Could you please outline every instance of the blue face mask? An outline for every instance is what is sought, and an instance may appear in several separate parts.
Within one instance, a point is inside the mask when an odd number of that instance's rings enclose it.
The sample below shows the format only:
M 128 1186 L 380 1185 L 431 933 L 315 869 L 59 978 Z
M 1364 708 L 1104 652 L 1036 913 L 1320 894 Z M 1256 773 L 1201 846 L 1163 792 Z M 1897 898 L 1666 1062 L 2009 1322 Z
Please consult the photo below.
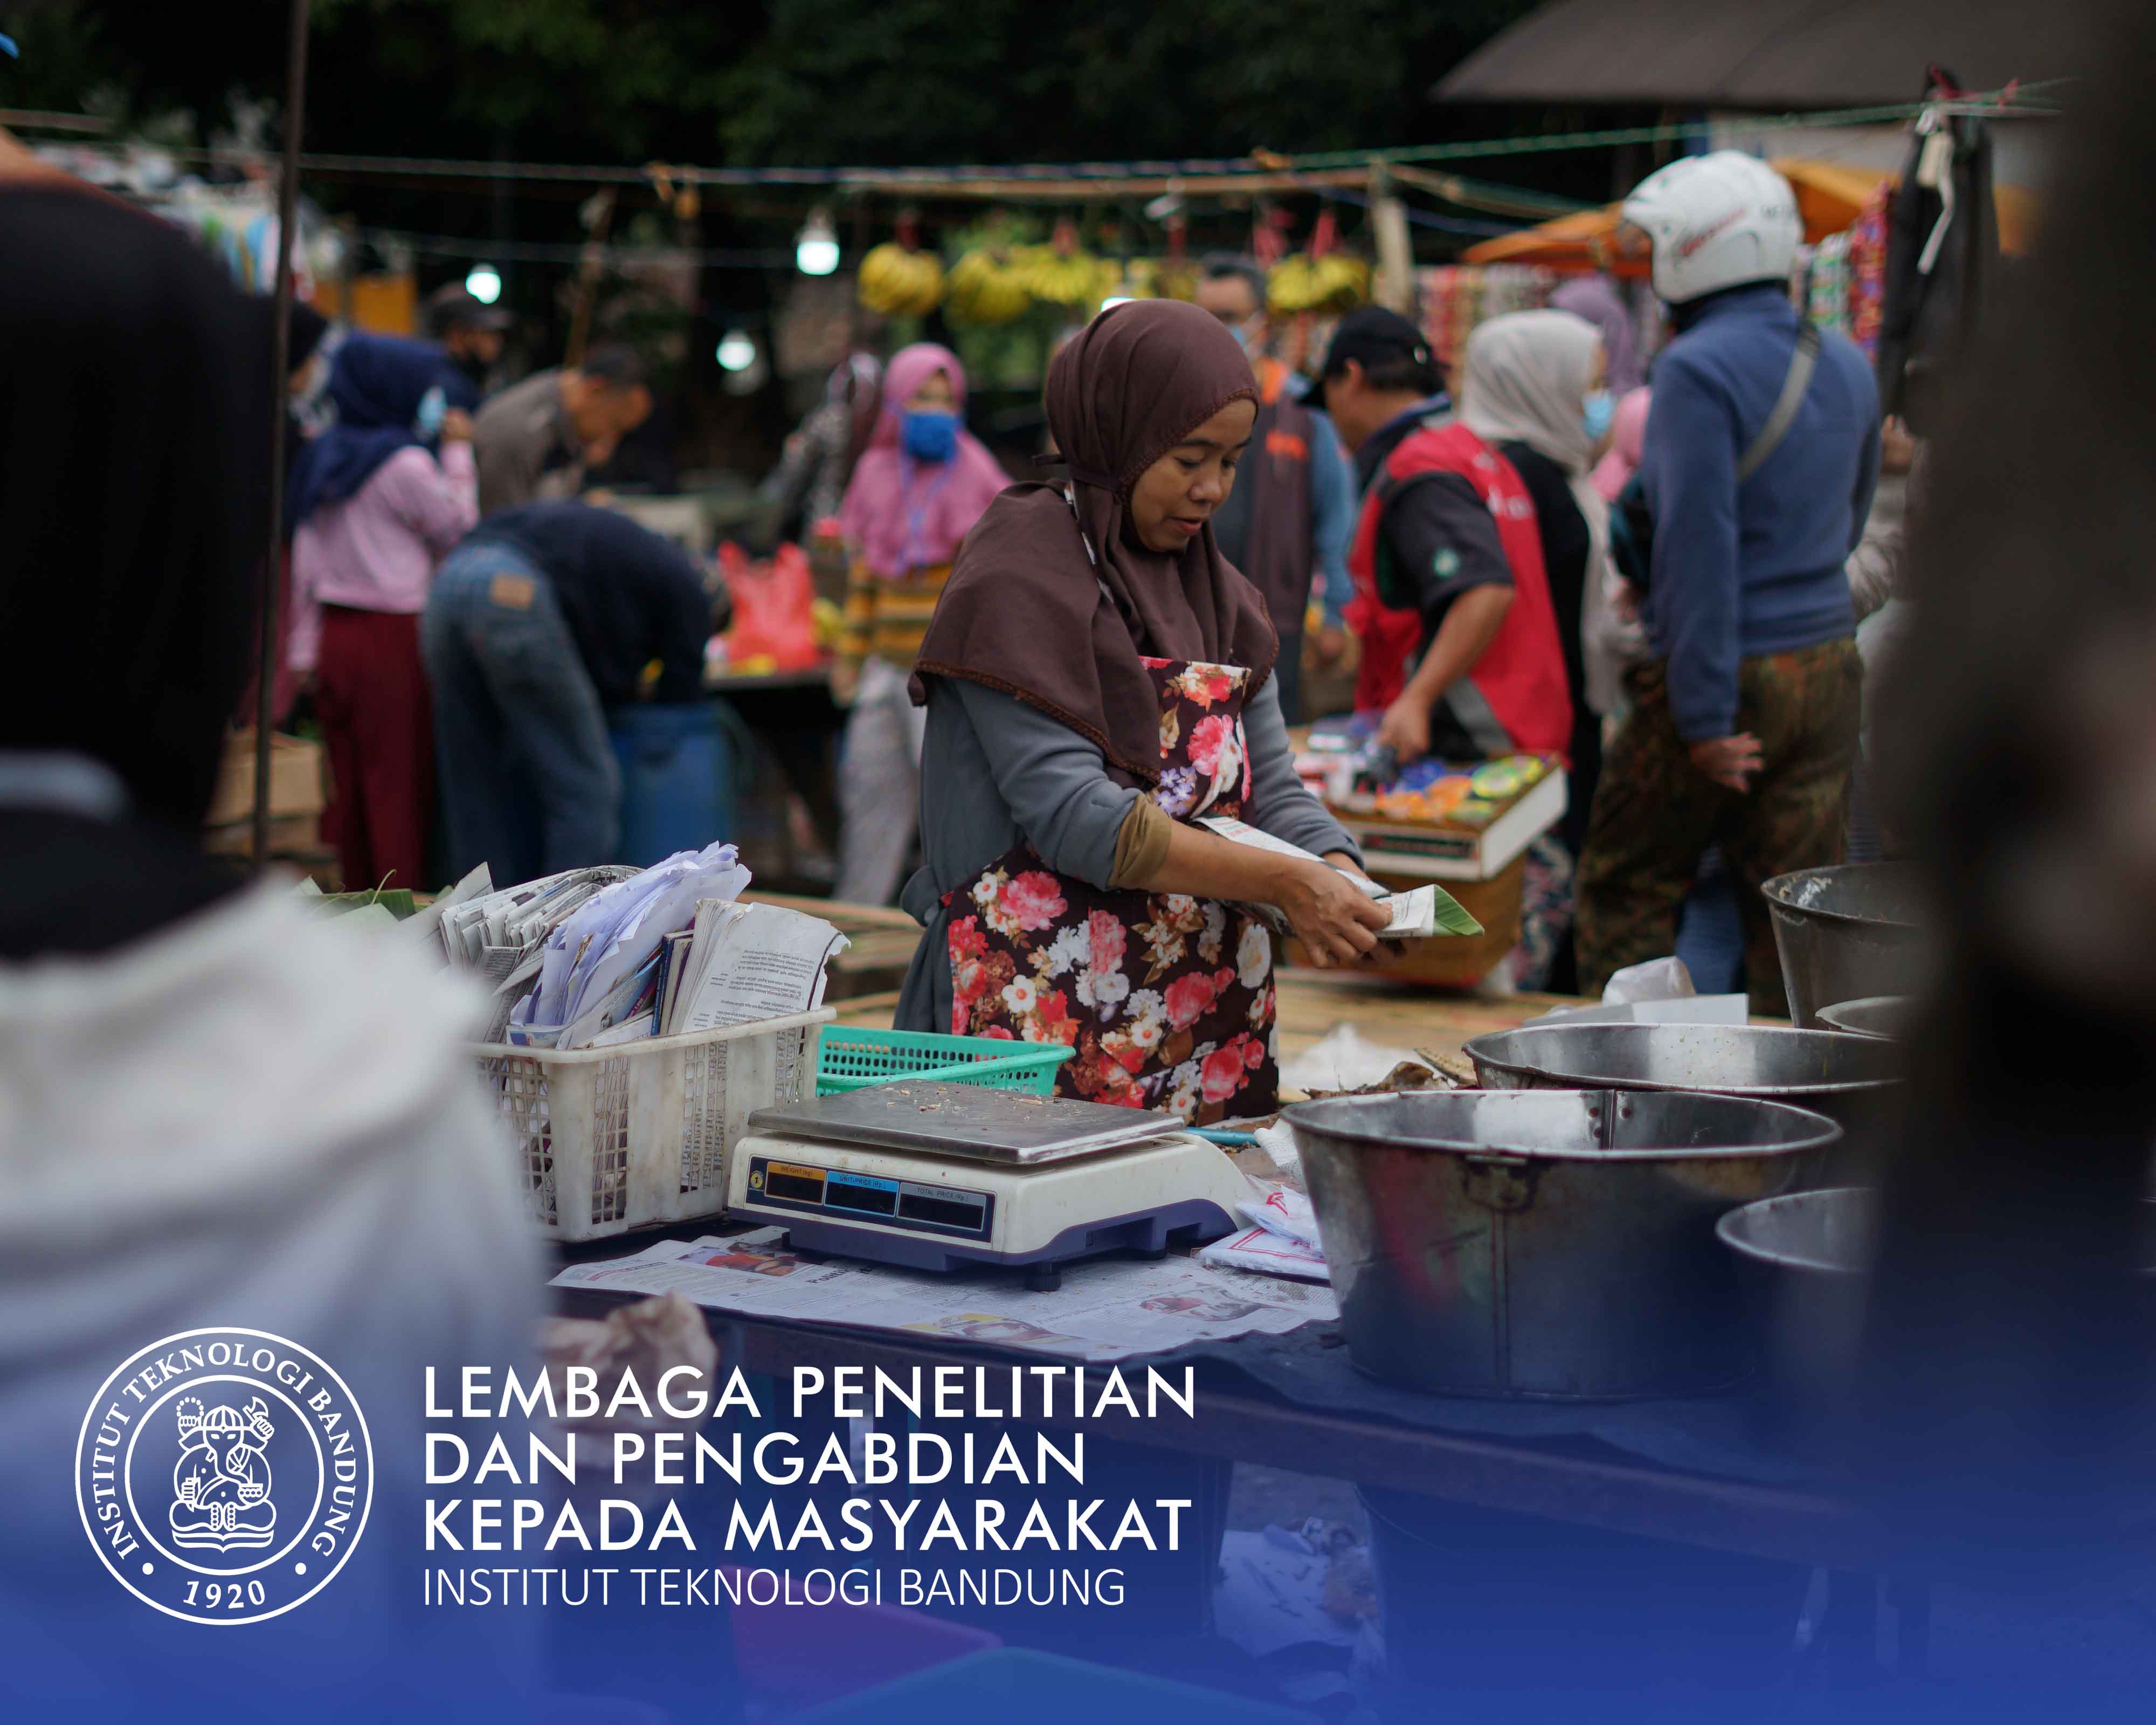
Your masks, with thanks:
M 1589 442 L 1598 442 L 1608 431 L 1614 418 L 1614 400 L 1607 388 L 1592 391 L 1584 398 L 1583 408 L 1583 426 Z
M 959 427 L 957 414 L 947 409 L 907 409 L 901 413 L 901 440 L 906 453 L 913 459 L 926 463 L 940 463 L 948 460 L 956 451 Z

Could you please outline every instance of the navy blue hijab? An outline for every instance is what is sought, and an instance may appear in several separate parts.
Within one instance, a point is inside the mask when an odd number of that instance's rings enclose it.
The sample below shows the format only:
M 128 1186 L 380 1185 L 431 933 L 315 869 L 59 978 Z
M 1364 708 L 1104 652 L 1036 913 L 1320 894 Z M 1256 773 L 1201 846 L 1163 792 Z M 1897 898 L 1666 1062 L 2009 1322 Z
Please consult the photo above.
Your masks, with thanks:
M 428 396 L 441 388 L 444 355 L 431 344 L 388 336 L 355 334 L 345 340 L 335 356 L 326 394 L 336 410 L 336 421 L 302 447 L 286 486 L 286 534 L 295 531 L 316 509 L 353 497 L 383 464 L 407 446 L 430 444 L 433 428 L 420 425 L 421 408 Z

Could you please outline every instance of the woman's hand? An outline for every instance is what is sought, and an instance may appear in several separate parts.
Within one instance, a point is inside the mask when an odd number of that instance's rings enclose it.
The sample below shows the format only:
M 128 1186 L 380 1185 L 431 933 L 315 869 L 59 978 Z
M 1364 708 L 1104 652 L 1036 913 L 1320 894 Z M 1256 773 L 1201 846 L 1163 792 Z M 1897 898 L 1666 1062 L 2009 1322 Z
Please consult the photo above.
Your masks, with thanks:
M 439 430 L 439 441 L 444 444 L 460 442 L 470 443 L 473 438 L 473 423 L 470 416 L 460 409 L 451 408 L 444 412 Z
M 1287 916 L 1294 932 L 1318 968 L 1353 964 L 1371 954 L 1378 945 L 1378 932 L 1388 924 L 1388 914 L 1336 868 L 1322 862 L 1298 862 L 1288 868 L 1273 900 Z

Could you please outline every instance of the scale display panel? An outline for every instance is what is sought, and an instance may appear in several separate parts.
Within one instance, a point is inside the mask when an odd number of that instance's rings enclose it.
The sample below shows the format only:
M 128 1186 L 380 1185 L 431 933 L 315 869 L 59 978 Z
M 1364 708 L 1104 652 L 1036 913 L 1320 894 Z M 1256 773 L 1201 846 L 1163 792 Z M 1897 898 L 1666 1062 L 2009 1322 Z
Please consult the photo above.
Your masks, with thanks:
M 750 1158 L 746 1203 L 752 1209 L 813 1213 L 841 1219 L 867 1219 L 953 1237 L 987 1240 L 993 1231 L 995 1194 L 987 1191 L 921 1183 L 757 1154 Z

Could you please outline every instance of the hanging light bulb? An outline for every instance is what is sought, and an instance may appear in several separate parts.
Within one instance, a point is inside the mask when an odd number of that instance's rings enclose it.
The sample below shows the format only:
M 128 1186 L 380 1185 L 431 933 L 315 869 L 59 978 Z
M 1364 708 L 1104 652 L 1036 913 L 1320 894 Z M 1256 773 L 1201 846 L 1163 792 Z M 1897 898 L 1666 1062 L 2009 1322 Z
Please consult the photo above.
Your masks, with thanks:
M 474 265 L 466 276 L 465 285 L 467 292 L 483 305 L 492 305 L 499 299 L 502 287 L 502 280 L 497 270 L 490 264 L 480 263 Z
M 813 212 L 797 238 L 797 266 L 803 274 L 816 276 L 829 275 L 836 270 L 841 256 L 839 240 L 828 213 L 820 208 Z
M 741 372 L 748 370 L 757 361 L 757 348 L 754 339 L 744 331 L 735 329 L 727 331 L 720 341 L 716 350 L 716 359 L 720 367 L 729 372 Z

